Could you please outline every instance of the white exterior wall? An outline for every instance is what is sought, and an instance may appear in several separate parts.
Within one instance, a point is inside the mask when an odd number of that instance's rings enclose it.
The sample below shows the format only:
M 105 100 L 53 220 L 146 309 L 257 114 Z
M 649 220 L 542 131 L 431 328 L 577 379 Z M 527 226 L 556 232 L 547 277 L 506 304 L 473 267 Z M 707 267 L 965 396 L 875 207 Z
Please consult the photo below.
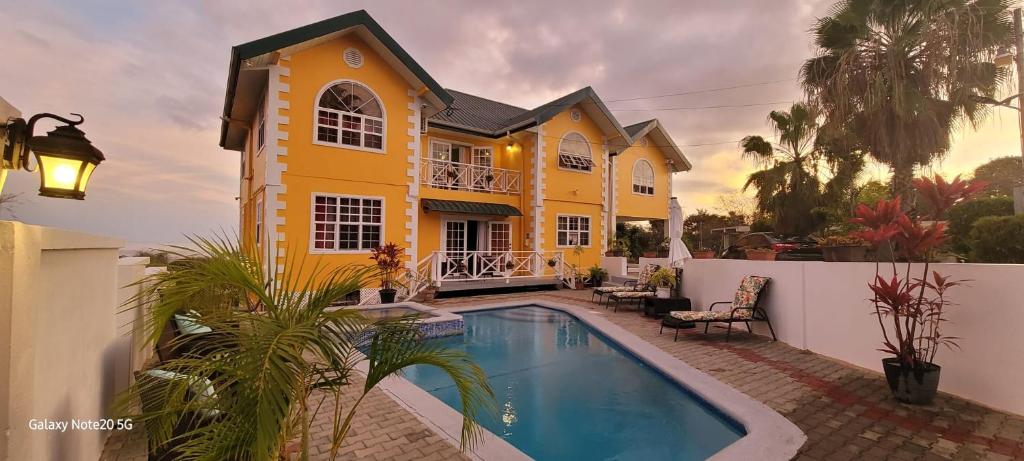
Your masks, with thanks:
M 108 417 L 114 394 L 128 384 L 135 363 L 147 357 L 133 336 L 123 336 L 131 328 L 120 324 L 137 316 L 133 311 L 120 313 L 122 302 L 130 298 L 133 290 L 120 288 L 141 278 L 147 258 L 118 259 L 119 240 L 14 222 L 0 221 L 0 460 L 44 459 L 98 459 L 108 433 L 103 431 L 29 431 L 29 419 L 72 420 L 97 420 Z
M 737 260 L 689 260 L 684 271 L 683 295 L 691 298 L 695 310 L 704 310 L 711 302 L 731 300 L 741 278 L 746 275 L 764 275 L 772 278 L 764 304 L 780 341 L 881 373 L 881 361 L 886 355 L 876 350 L 882 346 L 882 335 L 871 303 L 868 285 L 874 275 L 875 263 L 769 262 Z M 943 334 L 963 338 L 958 341 L 963 350 L 940 349 L 935 360 L 942 368 L 940 390 L 1001 410 L 1024 415 L 1024 397 L 1019 384 L 1024 381 L 1024 367 L 1018 365 L 1024 352 L 1024 284 L 1024 265 L 952 264 L 932 264 L 931 268 L 954 279 L 969 279 L 967 286 L 955 287 L 948 292 L 948 299 L 956 304 L 947 311 Z M 756 323 L 755 332 L 767 335 L 768 331 L 764 323 Z

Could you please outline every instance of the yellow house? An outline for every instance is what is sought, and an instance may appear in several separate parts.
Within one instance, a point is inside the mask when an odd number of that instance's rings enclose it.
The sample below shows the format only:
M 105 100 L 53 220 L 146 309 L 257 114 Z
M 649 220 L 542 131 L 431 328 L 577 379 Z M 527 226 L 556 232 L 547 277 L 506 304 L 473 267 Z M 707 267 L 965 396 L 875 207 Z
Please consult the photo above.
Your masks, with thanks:
M 242 240 L 274 255 L 279 266 L 288 256 L 328 265 L 369 264 L 370 248 L 392 241 L 404 247 L 412 274 L 444 289 L 546 283 L 573 276 L 572 267 L 584 268 L 600 263 L 617 221 L 667 219 L 672 175 L 691 166 L 656 119 L 623 128 L 589 86 L 531 110 L 443 88 L 364 11 L 358 11 L 232 47 L 220 138 L 221 147 L 241 153 L 239 204 Z

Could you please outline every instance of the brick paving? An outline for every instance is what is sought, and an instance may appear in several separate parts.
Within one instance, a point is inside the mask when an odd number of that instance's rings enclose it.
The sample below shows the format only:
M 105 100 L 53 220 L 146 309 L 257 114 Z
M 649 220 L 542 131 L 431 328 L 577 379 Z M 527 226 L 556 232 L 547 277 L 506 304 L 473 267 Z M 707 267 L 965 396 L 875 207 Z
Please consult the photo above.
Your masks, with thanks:
M 615 313 L 591 304 L 589 291 L 562 291 L 508 294 L 434 300 L 427 304 L 444 308 L 529 298 L 547 299 L 593 310 L 672 355 L 773 408 L 801 428 L 809 438 L 795 459 L 806 460 L 999 460 L 1024 459 L 1024 419 L 941 393 L 933 405 L 921 407 L 898 404 L 891 398 L 882 375 L 744 332 L 733 335 L 729 343 L 724 342 L 724 332 L 713 327 L 709 336 L 702 335 L 703 329 L 681 331 L 679 341 L 674 343 L 671 330 L 659 335 L 659 322 L 628 310 Z M 380 391 L 373 391 L 362 405 L 339 459 L 404 460 L 433 460 L 466 459 L 457 449 L 432 431 Z M 144 460 L 145 442 L 141 430 L 128 434 L 116 434 L 109 439 L 103 461 Z M 314 460 L 327 459 L 329 415 L 314 421 Z
M 337 460 L 408 461 L 433 461 L 468 460 L 457 447 L 449 443 L 429 428 L 380 390 L 374 389 L 360 404 L 350 430 L 339 451 Z M 144 428 L 139 425 L 129 432 L 113 433 L 108 439 L 101 461 L 146 461 L 146 444 Z M 330 439 L 333 428 L 333 400 L 328 399 L 323 402 L 323 409 L 312 422 L 310 461 L 324 461 L 330 459 Z M 354 402 L 363 384 L 362 378 L 354 375 L 352 385 L 347 388 L 353 391 L 342 394 L 344 408 Z M 319 403 L 319 393 L 310 397 L 311 406 Z

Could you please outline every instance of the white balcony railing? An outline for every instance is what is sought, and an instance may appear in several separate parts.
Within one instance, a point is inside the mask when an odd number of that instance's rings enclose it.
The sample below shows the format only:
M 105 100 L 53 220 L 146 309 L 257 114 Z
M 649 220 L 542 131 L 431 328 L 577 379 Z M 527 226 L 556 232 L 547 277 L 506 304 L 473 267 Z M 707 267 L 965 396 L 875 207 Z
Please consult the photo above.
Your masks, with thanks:
M 563 253 L 559 251 L 544 252 L 528 251 L 507 251 L 503 252 L 481 251 L 464 251 L 460 252 L 433 252 L 433 274 L 430 278 L 434 283 L 445 282 L 533 277 L 552 277 L 561 278 L 565 267 Z
M 454 162 L 428 158 L 424 158 L 421 165 L 421 179 L 423 183 L 434 188 L 509 194 L 519 194 L 521 187 L 521 175 L 520 171 L 492 167 Z

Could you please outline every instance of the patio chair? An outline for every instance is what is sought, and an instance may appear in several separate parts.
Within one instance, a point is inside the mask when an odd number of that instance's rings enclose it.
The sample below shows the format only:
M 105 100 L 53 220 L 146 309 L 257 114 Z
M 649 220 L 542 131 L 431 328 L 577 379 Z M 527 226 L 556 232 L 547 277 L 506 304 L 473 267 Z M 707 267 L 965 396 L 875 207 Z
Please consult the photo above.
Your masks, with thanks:
M 610 302 L 610 295 L 622 292 L 635 292 L 639 291 L 644 292 L 648 291 L 649 280 L 652 275 L 659 267 L 657 264 L 646 264 L 640 271 L 636 280 L 628 280 L 621 286 L 617 286 L 599 287 L 595 288 L 592 294 L 592 302 L 602 303 L 602 297 L 609 296 L 605 306 Z
M 686 322 L 704 322 L 706 335 L 711 322 L 717 322 L 728 323 L 726 342 L 730 339 L 732 323 L 741 322 L 746 324 L 748 331 L 752 333 L 751 321 L 760 321 L 767 322 L 773 341 L 778 341 L 768 315 L 760 303 L 771 279 L 767 277 L 753 275 L 744 277 L 732 301 L 723 301 L 712 303 L 706 311 L 674 311 L 669 314 L 673 318 Z M 714 306 L 724 304 L 732 306 L 730 310 L 714 311 Z M 674 341 L 678 340 L 678 329 L 676 329 Z
M 157 413 L 167 408 L 171 397 L 168 386 L 175 380 L 183 379 L 189 381 L 187 393 L 181 398 L 186 402 L 212 402 L 218 399 L 209 380 L 160 369 L 152 369 L 134 373 L 139 387 L 140 404 L 144 413 L 151 414 Z M 155 445 L 152 435 L 147 433 L 149 460 L 166 461 L 177 459 L 182 455 L 177 448 L 184 442 L 184 437 L 191 432 L 215 421 L 221 417 L 221 411 L 214 408 L 198 408 L 193 411 L 186 411 L 177 417 L 170 428 L 170 439 L 162 445 Z M 147 426 L 158 424 L 154 421 L 147 422 Z M 156 429 L 147 427 L 148 432 Z
M 208 339 L 215 337 L 216 333 L 209 327 L 200 323 L 199 314 L 194 311 L 190 311 L 185 314 L 176 314 L 168 320 L 155 346 L 158 358 L 162 362 L 191 354 L 198 355 L 206 355 Z

